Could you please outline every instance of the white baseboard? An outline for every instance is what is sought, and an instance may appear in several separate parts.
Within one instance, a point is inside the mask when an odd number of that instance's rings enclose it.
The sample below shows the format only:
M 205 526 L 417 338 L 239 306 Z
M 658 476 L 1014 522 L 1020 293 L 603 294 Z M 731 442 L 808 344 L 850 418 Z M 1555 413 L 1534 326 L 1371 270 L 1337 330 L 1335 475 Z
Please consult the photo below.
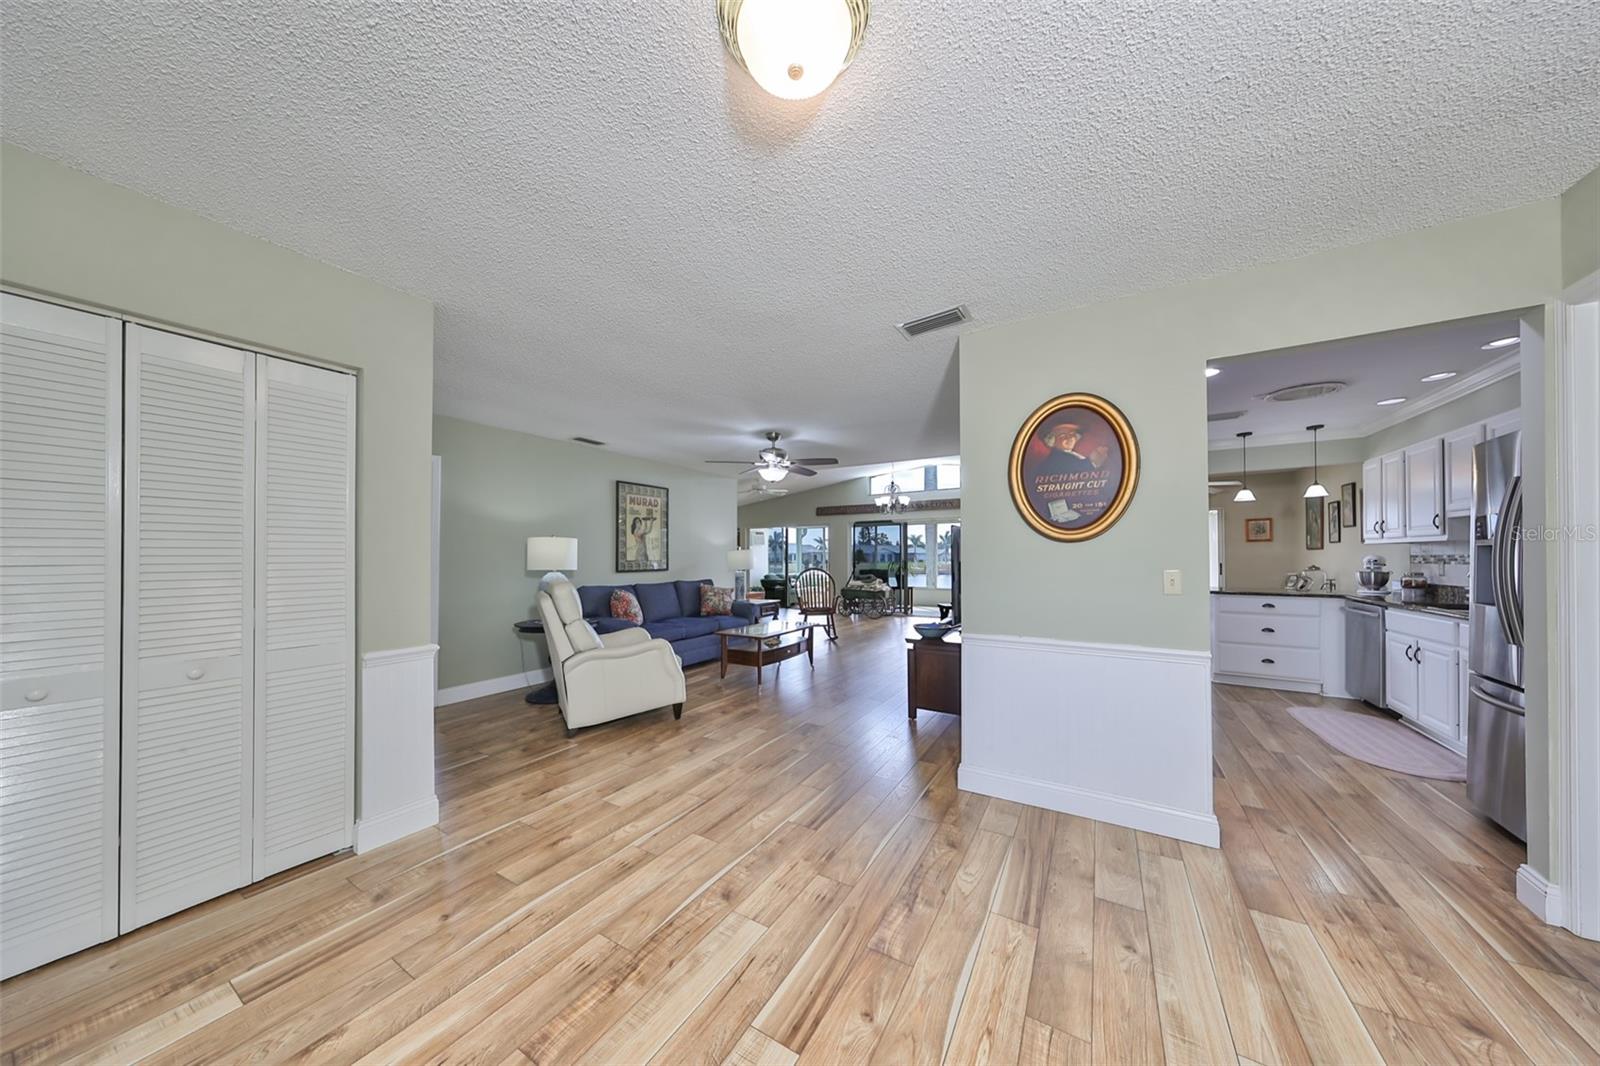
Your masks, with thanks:
M 1552 925 L 1562 925 L 1564 921 L 1564 902 L 1560 887 L 1551 883 L 1542 875 L 1524 863 L 1518 869 L 1516 877 L 1516 895 L 1519 902 L 1543 921 Z
M 359 765 L 355 848 L 360 853 L 437 823 L 438 805 L 434 784 L 434 709 L 436 644 L 370 653 L 362 655 L 361 698 L 358 735 Z
M 1223 673 L 1212 674 L 1213 683 L 1235 686 L 1259 688 L 1313 694 L 1337 695 L 1333 693 L 1323 693 L 1322 686 L 1316 682 L 1305 682 L 1283 679 L 1268 679 L 1247 675 Z
M 358 854 L 371 850 L 437 824 L 439 820 L 439 805 L 436 797 L 432 796 L 405 807 L 387 812 L 375 818 L 358 820 L 355 829 L 354 850 Z
M 439 689 L 435 696 L 434 706 L 440 707 L 523 688 L 546 684 L 553 679 L 553 671 L 546 668 Z
M 962 759 L 958 778 L 961 788 L 1213 846 L 1220 840 L 1212 805 L 1211 655 L 1204 651 L 1082 642 L 966 632 L 963 636 L 962 691 Z
M 963 790 L 1101 821 L 1211 847 L 1220 845 L 1219 823 L 1214 816 L 1152 804 L 1124 797 L 969 766 L 958 766 L 958 787 Z

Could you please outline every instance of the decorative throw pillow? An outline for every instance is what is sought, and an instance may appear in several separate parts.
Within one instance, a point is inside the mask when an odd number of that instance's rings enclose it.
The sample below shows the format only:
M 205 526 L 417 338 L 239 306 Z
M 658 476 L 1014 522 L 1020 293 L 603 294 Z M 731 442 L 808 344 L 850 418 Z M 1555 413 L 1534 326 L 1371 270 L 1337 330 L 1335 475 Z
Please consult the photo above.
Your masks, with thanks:
M 610 612 L 612 617 L 627 620 L 637 625 L 642 624 L 643 620 L 642 610 L 636 597 L 632 592 L 622 589 L 613 590 L 610 600 Z
M 701 588 L 701 614 L 705 616 L 727 616 L 733 613 L 732 608 L 734 596 L 734 590 L 730 588 L 719 588 L 704 584 Z

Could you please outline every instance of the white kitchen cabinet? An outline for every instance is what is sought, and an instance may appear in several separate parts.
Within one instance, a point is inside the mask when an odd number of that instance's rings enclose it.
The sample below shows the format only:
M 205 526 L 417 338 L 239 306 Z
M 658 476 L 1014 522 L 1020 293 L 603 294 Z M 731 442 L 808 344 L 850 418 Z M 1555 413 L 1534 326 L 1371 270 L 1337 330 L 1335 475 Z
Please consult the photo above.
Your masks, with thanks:
M 1385 701 L 1388 708 L 1409 719 L 1416 720 L 1418 716 L 1418 674 L 1413 657 L 1415 641 L 1410 636 L 1390 631 L 1385 635 Z
M 1444 510 L 1447 517 L 1465 517 L 1470 515 L 1473 504 L 1473 449 L 1486 438 L 1483 424 L 1473 424 L 1443 437 L 1445 486 L 1444 497 Z
M 1362 468 L 1362 540 L 1366 543 L 1382 541 L 1383 496 L 1381 459 L 1376 457 L 1364 462 Z
M 1420 726 L 1441 739 L 1454 741 L 1458 735 L 1461 710 L 1459 697 L 1458 652 L 1453 640 L 1449 644 L 1420 639 L 1413 654 L 1418 676 L 1417 719 Z
M 1491 439 L 1513 432 L 1520 432 L 1521 426 L 1520 409 L 1505 412 L 1487 420 L 1484 424 L 1485 439 Z
M 1425 733 L 1453 749 L 1463 751 L 1459 623 L 1452 619 L 1391 607 L 1386 616 L 1386 700 L 1390 708 L 1404 716 Z
M 1380 457 L 1381 475 L 1381 539 L 1387 541 L 1402 541 L 1407 539 L 1406 526 L 1406 493 L 1405 456 L 1403 451 L 1396 451 Z
M 1443 441 L 1439 438 L 1432 438 L 1406 448 L 1403 453 L 1404 489 L 1404 539 L 1412 542 L 1445 539 L 1445 517 Z
M 1217 593 L 1212 596 L 1212 666 L 1214 679 L 1222 683 L 1345 697 L 1343 599 L 1337 596 L 1288 596 Z

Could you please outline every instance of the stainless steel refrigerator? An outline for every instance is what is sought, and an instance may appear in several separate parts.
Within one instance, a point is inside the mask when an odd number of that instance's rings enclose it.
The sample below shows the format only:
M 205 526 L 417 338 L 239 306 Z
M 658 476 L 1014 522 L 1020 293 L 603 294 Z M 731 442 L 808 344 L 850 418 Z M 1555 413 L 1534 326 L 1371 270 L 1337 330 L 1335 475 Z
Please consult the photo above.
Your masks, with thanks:
M 1520 434 L 1508 433 L 1475 446 L 1473 462 L 1474 495 L 1470 623 L 1468 713 L 1468 798 L 1478 810 L 1520 839 L 1526 839 L 1525 736 L 1526 697 L 1524 688 L 1522 490 L 1520 471 Z

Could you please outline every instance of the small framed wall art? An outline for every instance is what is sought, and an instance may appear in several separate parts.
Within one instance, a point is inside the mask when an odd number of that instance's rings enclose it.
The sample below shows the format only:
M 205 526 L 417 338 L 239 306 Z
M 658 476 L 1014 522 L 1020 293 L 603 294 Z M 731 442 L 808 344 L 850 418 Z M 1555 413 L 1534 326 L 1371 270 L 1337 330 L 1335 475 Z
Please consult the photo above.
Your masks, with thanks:
M 1057 541 L 1076 542 L 1098 537 L 1116 523 L 1131 503 L 1139 477 L 1139 447 L 1133 431 L 1123 413 L 1106 399 L 1085 392 L 1059 395 L 1037 407 L 1016 432 L 1007 467 L 1012 498 L 1021 518 L 1038 534 Z
M 1327 503 L 1327 531 L 1326 536 L 1328 544 L 1342 543 L 1342 516 L 1343 512 L 1342 501 L 1338 500 L 1332 500 Z
M 1245 541 L 1250 542 L 1271 542 L 1273 538 L 1273 519 L 1268 517 L 1245 518 Z
M 1353 528 L 1357 523 L 1357 483 L 1353 481 L 1342 484 L 1340 495 L 1340 512 L 1342 525 Z
M 616 551 L 616 572 L 666 571 L 669 567 L 668 512 L 669 490 L 663 487 L 619 481 L 616 485 L 617 542 Z
M 1324 512 L 1323 499 L 1319 497 L 1305 498 L 1305 545 L 1307 550 L 1322 550 L 1324 546 Z

